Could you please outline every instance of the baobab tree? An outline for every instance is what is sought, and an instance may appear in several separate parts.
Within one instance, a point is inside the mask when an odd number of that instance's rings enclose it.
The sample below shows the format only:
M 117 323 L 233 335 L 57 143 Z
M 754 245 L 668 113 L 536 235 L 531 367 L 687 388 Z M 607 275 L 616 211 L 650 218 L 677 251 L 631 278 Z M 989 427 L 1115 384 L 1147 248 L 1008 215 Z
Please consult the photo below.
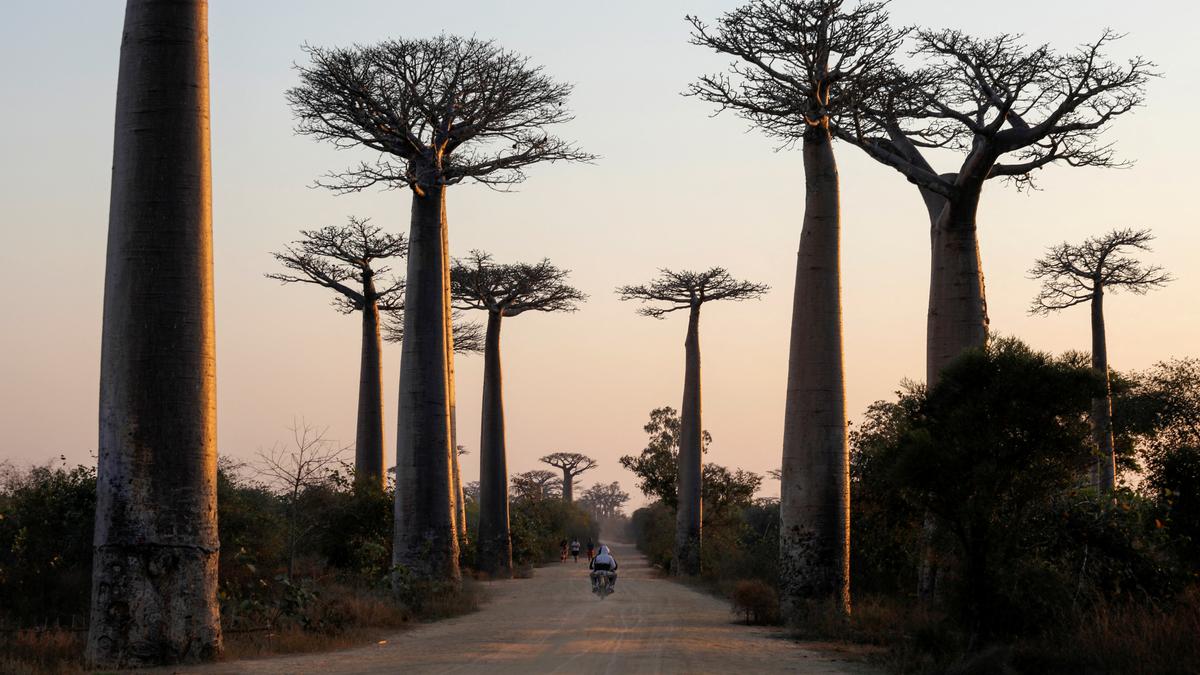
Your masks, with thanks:
M 580 453 L 556 452 L 540 458 L 541 462 L 548 464 L 557 468 L 562 472 L 562 499 L 569 503 L 573 501 L 573 491 L 575 479 L 583 473 L 599 465 L 595 460 Z
M 335 291 L 333 307 L 344 314 L 362 312 L 362 324 L 360 367 L 355 452 L 355 479 L 382 488 L 385 479 L 381 339 L 381 313 L 402 309 L 404 281 L 394 278 L 383 280 L 390 268 L 378 265 L 377 261 L 406 256 L 408 243 L 403 235 L 386 233 L 366 219 L 351 217 L 346 225 L 301 231 L 302 239 L 271 255 L 289 272 L 267 273 L 267 277 L 285 284 L 300 283 L 312 284 Z
M 1122 63 L 1108 59 L 1103 52 L 1119 35 L 1107 30 L 1096 40 L 1071 52 L 1057 52 L 1048 46 L 1028 47 L 1016 34 L 977 39 L 956 30 L 920 30 L 915 33 L 914 55 L 924 60 L 920 70 L 895 74 L 835 123 L 835 134 L 916 184 L 927 210 L 931 227 L 931 270 L 927 333 L 927 383 L 935 384 L 942 369 L 965 350 L 986 344 L 989 322 L 977 231 L 977 217 L 984 185 L 991 179 L 1007 179 L 1020 188 L 1032 187 L 1036 171 L 1053 164 L 1098 167 L 1122 166 L 1102 133 L 1117 119 L 1143 104 L 1146 83 L 1155 75 L 1154 64 L 1139 56 Z M 957 170 L 945 174 L 935 169 L 925 154 L 932 149 L 955 150 L 963 156 Z
M 425 578 L 459 579 L 456 510 L 450 469 L 454 460 L 449 415 L 454 391 L 449 375 L 453 357 L 450 311 L 448 235 L 445 202 L 447 188 L 469 180 L 500 188 L 522 181 L 529 166 L 545 162 L 589 160 L 593 157 L 547 131 L 573 118 L 566 105 L 572 86 L 557 81 L 525 58 L 490 41 L 446 35 L 425 39 L 395 39 L 368 46 L 341 48 L 306 47 L 309 64 L 298 66 L 301 83 L 287 93 L 298 122 L 296 131 L 342 148 L 361 147 L 373 152 L 373 159 L 317 180 L 319 184 L 340 193 L 360 191 L 375 186 L 410 189 L 412 200 L 398 422 L 394 562 Z
M 1104 395 L 1093 399 L 1091 419 L 1093 440 L 1098 454 L 1093 480 L 1098 489 L 1107 494 L 1115 488 L 1115 457 L 1112 424 L 1112 398 L 1109 374 L 1103 304 L 1106 292 L 1126 291 L 1141 295 L 1169 283 L 1173 278 L 1159 266 L 1146 266 L 1124 252 L 1130 250 L 1148 252 L 1153 238 L 1150 230 L 1115 229 L 1100 237 L 1089 238 L 1080 245 L 1073 245 L 1065 242 L 1049 248 L 1044 257 L 1038 260 L 1029 273 L 1031 277 L 1042 281 L 1042 286 L 1030 309 L 1030 313 L 1045 315 L 1084 303 L 1090 303 L 1092 344 L 1091 357 L 1092 370 L 1104 381 Z
M 476 558 L 479 569 L 489 574 L 511 575 L 512 561 L 509 525 L 509 504 L 500 344 L 502 320 L 531 312 L 573 312 L 587 296 L 565 282 L 569 272 L 556 267 L 547 260 L 536 263 L 496 264 L 487 253 L 473 251 L 466 259 L 455 261 L 451 269 L 451 294 L 453 306 L 460 310 L 479 310 L 487 312 L 481 418 L 480 461 L 480 515 Z
M 206 0 L 127 0 L 117 85 L 113 163 L 104 292 L 100 377 L 97 496 L 88 659 L 95 667 L 118 669 L 204 660 L 214 657 L 223 646 L 217 599 L 219 543 L 216 514 L 216 433 L 207 8 Z
M 531 470 L 512 476 L 511 481 L 512 490 L 516 498 L 533 500 L 538 501 L 546 499 L 556 499 L 561 498 L 561 479 L 558 473 L 547 470 Z
M 685 341 L 685 374 L 679 438 L 678 503 L 677 513 L 675 559 L 680 563 L 671 567 L 676 574 L 696 575 L 700 573 L 700 551 L 702 535 L 702 455 L 703 435 L 701 413 L 701 366 L 699 336 L 699 322 L 701 307 L 706 303 L 717 301 L 742 301 L 760 298 L 770 288 L 765 285 L 735 279 L 723 268 L 715 267 L 702 272 L 661 270 L 659 276 L 646 285 L 625 285 L 617 289 L 621 300 L 635 300 L 647 303 L 638 309 L 639 314 L 661 320 L 669 312 L 688 310 L 688 324 Z
M 736 58 L 728 74 L 703 76 L 688 92 L 738 114 L 786 145 L 802 143 L 806 201 L 798 252 L 793 301 L 785 411 L 781 503 L 782 605 L 788 620 L 797 620 L 801 602 L 834 595 L 844 611 L 849 611 L 849 452 L 846 439 L 840 273 L 840 193 L 830 120 L 854 106 L 864 92 L 877 88 L 906 32 L 889 27 L 884 3 L 866 2 L 851 6 L 838 0 L 757 0 L 723 16 L 712 29 L 691 16 L 693 43 Z
M 451 454 L 452 484 L 451 488 L 452 496 L 456 501 L 455 507 L 456 515 L 455 524 L 461 548 L 467 545 L 468 539 L 465 499 L 460 467 L 461 456 L 468 453 L 457 441 L 456 397 L 454 395 L 454 362 L 452 358 L 448 364 L 448 379 L 450 387 L 450 432 L 452 444 L 458 451 Z M 483 353 L 484 335 L 482 324 L 464 320 L 461 312 L 453 311 L 451 315 L 452 327 L 452 350 L 454 355 L 470 355 Z M 403 343 L 403 311 L 393 311 L 388 313 L 389 319 L 385 320 L 384 329 L 384 339 L 389 342 Z
M 620 514 L 623 507 L 630 499 L 630 494 L 622 490 L 618 481 L 607 484 L 597 483 L 583 492 L 579 503 L 584 506 L 598 518 L 612 518 Z

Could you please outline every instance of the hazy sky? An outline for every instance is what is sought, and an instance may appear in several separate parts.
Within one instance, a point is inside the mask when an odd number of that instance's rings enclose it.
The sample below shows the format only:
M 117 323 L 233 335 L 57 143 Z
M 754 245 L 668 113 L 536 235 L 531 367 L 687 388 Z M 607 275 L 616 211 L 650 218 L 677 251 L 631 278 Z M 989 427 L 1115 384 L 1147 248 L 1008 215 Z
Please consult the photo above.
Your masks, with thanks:
M 262 276 L 274 268 L 268 253 L 295 238 L 297 231 L 366 216 L 387 229 L 408 232 L 409 194 L 377 191 L 340 197 L 308 187 L 317 175 L 360 158 L 296 135 L 282 92 L 294 84 L 301 43 L 335 45 L 448 32 L 495 38 L 574 84 L 577 120 L 557 131 L 602 158 L 594 165 L 536 167 L 516 194 L 500 194 L 478 186 L 454 187 L 448 197 L 452 254 L 483 248 L 503 261 L 551 258 L 592 299 L 574 315 L 524 315 L 505 323 L 504 354 L 509 465 L 513 472 L 536 468 L 536 458 L 551 451 L 583 451 L 602 462 L 583 482 L 619 480 L 636 493 L 616 458 L 643 447 L 642 426 L 651 407 L 680 404 L 685 316 L 648 320 L 615 298 L 614 286 L 648 279 L 659 266 L 701 268 L 716 265 L 774 288 L 764 301 L 707 305 L 702 320 L 705 426 L 715 437 L 708 460 L 761 472 L 779 465 L 792 277 L 804 203 L 799 151 L 776 151 L 773 143 L 733 116 L 710 117 L 709 105 L 678 95 L 693 77 L 722 67 L 724 60 L 687 44 L 686 12 L 710 18 L 741 3 L 736 0 L 565 2 L 553 1 L 423 3 L 365 0 L 214 0 L 210 9 L 220 451 L 245 460 L 284 437 L 294 417 L 303 417 L 345 443 L 353 443 L 359 348 L 359 318 L 336 314 L 322 288 L 282 286 Z M 116 72 L 124 2 L 117 0 L 48 0 L 6 4 L 0 28 L 0 221 L 4 235 L 0 271 L 0 459 L 39 463 L 64 453 L 70 461 L 90 462 L 95 448 L 102 286 Z M 1088 348 L 1086 308 L 1043 319 L 1025 315 L 1036 286 L 1024 272 L 1047 245 L 1101 233 L 1115 226 L 1153 227 L 1159 238 L 1153 259 L 1179 277 L 1171 287 L 1146 297 L 1115 296 L 1107 304 L 1110 361 L 1117 369 L 1142 368 L 1166 357 L 1200 354 L 1196 157 L 1200 152 L 1194 121 L 1200 70 L 1194 51 L 1200 8 L 1190 1 L 1151 2 L 1014 0 L 1002 3 L 894 0 L 896 22 L 959 28 L 985 36 L 1007 30 L 1064 48 L 1095 37 L 1106 25 L 1130 33 L 1113 55 L 1146 54 L 1166 75 L 1151 84 L 1147 108 L 1119 121 L 1109 136 L 1136 166 L 1126 171 L 1050 168 L 1040 174 L 1041 191 L 1023 194 L 998 182 L 988 185 L 979 215 L 980 237 L 992 327 L 1050 351 Z M 929 226 L 915 188 L 847 145 L 837 147 L 843 190 L 843 275 L 848 409 L 855 418 L 870 401 L 889 396 L 902 378 L 923 376 Z M 477 449 L 482 358 L 457 360 L 460 442 Z M 399 347 L 385 346 L 388 446 L 393 445 Z M 478 476 L 477 453 L 463 467 L 467 481 Z

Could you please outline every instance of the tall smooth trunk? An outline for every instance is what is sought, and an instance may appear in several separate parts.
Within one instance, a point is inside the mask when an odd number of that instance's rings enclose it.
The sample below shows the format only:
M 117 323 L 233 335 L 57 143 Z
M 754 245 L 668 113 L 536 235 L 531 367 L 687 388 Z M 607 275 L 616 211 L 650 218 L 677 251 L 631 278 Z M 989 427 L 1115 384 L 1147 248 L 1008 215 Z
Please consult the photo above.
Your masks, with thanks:
M 1091 416 L 1093 440 L 1098 453 L 1094 479 L 1095 485 L 1101 492 L 1110 493 L 1115 489 L 1115 462 L 1114 441 L 1111 420 L 1112 405 L 1103 310 L 1103 287 L 1097 280 L 1091 303 L 1092 357 L 1092 368 L 1104 383 L 1104 397 L 1093 398 Z
M 207 34 L 207 4 L 204 0 L 176 1 L 131 0 L 127 2 L 120 56 L 102 329 L 96 522 L 88 660 L 98 667 L 118 668 L 200 661 L 217 655 L 222 643 L 217 600 L 218 535 L 216 505 L 216 395 L 212 257 Z
M 573 502 L 573 482 L 574 476 L 569 468 L 563 468 L 563 481 L 562 490 L 563 500 L 568 503 Z
M 381 345 L 379 313 L 376 301 L 370 299 L 362 311 L 362 332 L 355 455 L 356 480 L 382 486 L 384 482 L 384 443 Z M 367 277 L 364 281 L 364 294 L 369 298 L 374 295 L 373 281 Z
M 678 458 L 677 489 L 678 501 L 676 527 L 675 562 L 671 571 L 677 575 L 698 575 L 701 570 L 702 516 L 702 441 L 701 373 L 699 334 L 700 305 L 690 307 L 688 328 L 685 343 L 685 379 L 680 421 L 680 445 Z
M 850 610 L 849 541 L 850 502 L 843 366 L 840 284 L 840 213 L 838 173 L 828 131 L 815 127 L 805 134 L 803 150 L 806 185 L 806 204 L 797 265 L 784 428 L 781 507 L 781 600 L 785 618 L 793 622 L 800 618 L 807 601 L 833 599 L 845 613 Z
M 976 217 L 982 182 L 973 180 L 960 184 L 961 193 L 947 202 L 931 225 L 931 269 L 927 324 L 927 382 L 931 387 L 939 381 L 941 371 L 966 350 L 984 347 L 987 342 L 989 322 L 987 313 L 985 289 L 978 243 Z
M 460 553 L 467 544 L 466 518 L 462 487 L 457 435 L 455 367 L 454 369 L 455 352 L 451 296 L 449 292 L 450 284 L 450 249 L 448 227 L 443 227 L 442 232 L 442 251 L 444 274 L 444 283 L 447 290 L 444 297 L 447 382 L 450 431 L 450 456 L 452 513 L 454 517 L 454 526 Z
M 486 334 L 481 423 L 480 460 L 480 511 L 477 564 L 480 570 L 494 576 L 511 576 L 512 552 L 509 523 L 509 506 L 500 348 L 500 337 L 502 317 L 498 312 L 489 312 Z
M 425 186 L 423 194 L 413 193 L 405 301 L 404 332 L 399 388 L 393 564 L 405 566 L 420 578 L 458 580 L 460 576 L 451 466 L 450 393 L 448 374 L 448 294 L 445 228 L 444 185 Z

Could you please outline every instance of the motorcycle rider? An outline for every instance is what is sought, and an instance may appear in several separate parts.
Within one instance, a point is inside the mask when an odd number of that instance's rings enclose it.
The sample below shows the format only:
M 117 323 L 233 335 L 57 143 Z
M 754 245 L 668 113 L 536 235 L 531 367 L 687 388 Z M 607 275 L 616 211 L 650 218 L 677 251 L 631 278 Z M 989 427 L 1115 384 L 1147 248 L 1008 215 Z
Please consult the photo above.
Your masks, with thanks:
M 612 572 L 611 579 L 611 585 L 613 590 L 615 590 L 616 574 L 618 567 L 618 563 L 612 555 L 608 546 L 601 545 L 597 554 L 589 563 L 589 567 L 592 571 L 590 575 L 592 583 L 592 589 L 595 593 L 599 588 L 599 582 L 600 576 L 599 572 L 608 571 Z

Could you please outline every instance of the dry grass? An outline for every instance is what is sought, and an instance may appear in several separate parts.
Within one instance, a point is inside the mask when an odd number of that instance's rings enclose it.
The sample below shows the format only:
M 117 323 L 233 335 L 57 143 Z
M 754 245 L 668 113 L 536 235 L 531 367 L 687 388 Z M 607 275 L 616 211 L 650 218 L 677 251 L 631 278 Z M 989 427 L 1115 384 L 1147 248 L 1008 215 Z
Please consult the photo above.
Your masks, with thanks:
M 55 628 L 22 630 L 11 633 L 0 634 L 0 672 L 9 675 L 72 675 L 88 672 L 84 667 L 82 656 L 86 641 L 86 632 Z

